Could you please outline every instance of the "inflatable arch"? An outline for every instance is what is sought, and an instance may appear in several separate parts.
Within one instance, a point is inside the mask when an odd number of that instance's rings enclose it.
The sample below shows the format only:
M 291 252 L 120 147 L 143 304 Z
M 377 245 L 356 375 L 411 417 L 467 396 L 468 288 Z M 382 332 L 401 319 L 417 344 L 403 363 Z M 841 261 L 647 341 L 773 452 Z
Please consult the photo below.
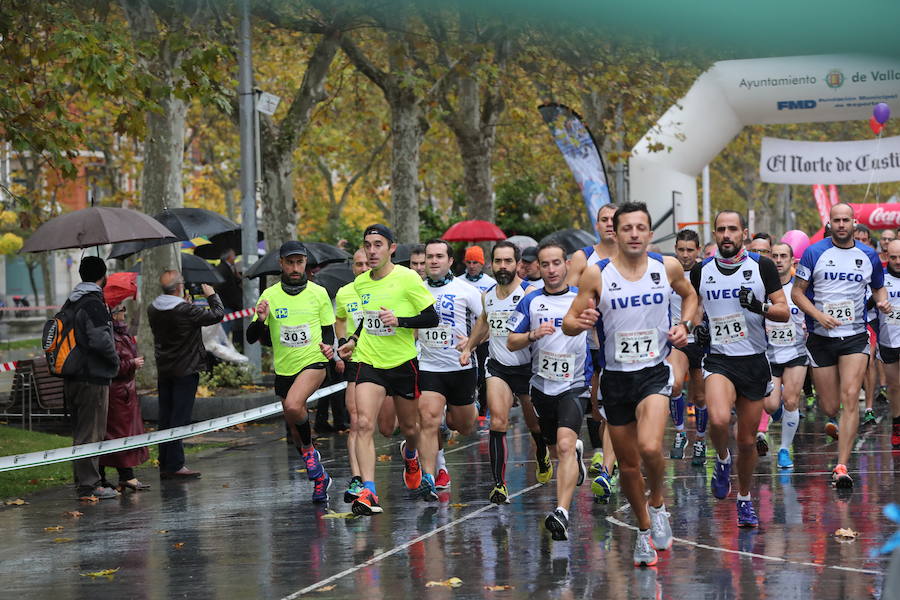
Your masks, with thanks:
M 721 150 L 747 125 L 859 120 L 868 121 L 875 103 L 884 102 L 889 104 L 894 114 L 900 114 L 900 60 L 886 57 L 850 55 L 821 55 L 725 61 L 717 62 L 697 79 L 684 98 L 668 110 L 633 149 L 629 162 L 630 184 L 629 200 L 646 202 L 653 216 L 657 240 L 671 238 L 681 224 L 699 222 L 697 177 Z M 670 149 L 652 153 L 650 146 L 661 142 Z M 663 248 L 673 244 L 662 240 Z

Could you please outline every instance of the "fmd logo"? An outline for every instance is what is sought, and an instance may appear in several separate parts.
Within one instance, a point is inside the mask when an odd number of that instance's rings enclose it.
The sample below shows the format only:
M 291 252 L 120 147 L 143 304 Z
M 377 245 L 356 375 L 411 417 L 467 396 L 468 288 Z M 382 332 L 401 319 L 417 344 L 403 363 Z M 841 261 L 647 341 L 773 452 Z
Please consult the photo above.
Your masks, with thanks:
M 784 110 L 811 109 L 817 107 L 817 102 L 814 100 L 791 100 L 789 101 L 778 101 L 777 106 L 778 110 Z
M 825 81 L 828 87 L 835 89 L 839 88 L 843 85 L 845 78 L 842 72 L 838 69 L 832 69 L 826 74 Z

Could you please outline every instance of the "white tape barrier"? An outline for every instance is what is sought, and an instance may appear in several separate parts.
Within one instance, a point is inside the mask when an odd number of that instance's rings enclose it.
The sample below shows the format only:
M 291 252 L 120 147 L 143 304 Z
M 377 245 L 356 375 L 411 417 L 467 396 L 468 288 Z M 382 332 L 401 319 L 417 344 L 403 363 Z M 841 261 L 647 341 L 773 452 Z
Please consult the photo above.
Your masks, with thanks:
M 243 423 L 268 417 L 282 412 L 282 402 L 278 401 L 267 405 L 192 424 L 124 438 L 30 453 L 0 457 L 0 472 L 92 457 L 191 437 Z M 317 390 L 307 401 L 308 402 L 330 395 L 346 388 L 346 381 Z

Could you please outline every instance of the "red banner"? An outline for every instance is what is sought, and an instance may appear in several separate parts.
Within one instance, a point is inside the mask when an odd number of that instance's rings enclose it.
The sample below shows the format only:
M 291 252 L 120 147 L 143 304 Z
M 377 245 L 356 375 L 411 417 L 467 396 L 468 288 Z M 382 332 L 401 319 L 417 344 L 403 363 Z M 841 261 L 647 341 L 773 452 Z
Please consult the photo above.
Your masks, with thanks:
M 829 212 L 831 205 L 828 197 L 826 193 L 825 186 L 820 184 L 812 185 L 812 188 L 818 211 L 823 225 L 829 221 Z
M 854 216 L 859 223 L 873 229 L 896 229 L 900 228 L 900 203 L 892 203 L 890 204 L 850 204 L 854 211 Z

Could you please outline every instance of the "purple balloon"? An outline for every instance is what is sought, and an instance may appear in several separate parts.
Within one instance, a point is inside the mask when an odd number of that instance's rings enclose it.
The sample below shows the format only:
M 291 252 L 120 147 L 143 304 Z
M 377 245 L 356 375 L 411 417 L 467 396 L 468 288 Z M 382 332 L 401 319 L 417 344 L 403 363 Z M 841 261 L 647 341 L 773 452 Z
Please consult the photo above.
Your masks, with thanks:
M 873 116 L 878 123 L 883 124 L 887 122 L 890 116 L 890 108 L 888 104 L 884 103 L 879 103 L 874 106 L 873 112 Z

